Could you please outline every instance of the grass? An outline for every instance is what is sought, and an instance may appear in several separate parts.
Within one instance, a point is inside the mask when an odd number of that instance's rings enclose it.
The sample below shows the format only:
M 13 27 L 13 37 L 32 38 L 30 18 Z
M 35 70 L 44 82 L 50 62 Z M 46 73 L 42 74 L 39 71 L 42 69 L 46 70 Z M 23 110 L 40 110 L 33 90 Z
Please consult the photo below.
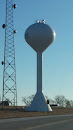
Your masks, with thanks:
M 26 112 L 21 109 L 21 107 L 20 107 L 16 110 L 11 108 L 11 107 L 7 108 L 6 108 L 3 110 L 0 109 L 0 119 L 14 118 L 28 117 L 35 116 L 43 116 L 56 115 L 61 115 L 66 114 L 64 115 L 69 114 L 73 114 L 73 108 L 69 108 L 59 107 L 55 107 L 51 108 L 54 110 L 51 112 Z

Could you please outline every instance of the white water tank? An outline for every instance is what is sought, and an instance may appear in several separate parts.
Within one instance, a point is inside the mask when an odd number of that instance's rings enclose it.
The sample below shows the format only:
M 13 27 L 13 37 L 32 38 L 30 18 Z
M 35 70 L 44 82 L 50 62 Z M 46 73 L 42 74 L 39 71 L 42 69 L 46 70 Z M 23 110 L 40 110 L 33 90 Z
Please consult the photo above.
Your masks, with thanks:
M 44 23 L 39 23 L 41 22 L 33 24 L 26 29 L 25 34 L 25 39 L 28 44 L 37 52 L 43 52 L 54 40 L 56 35 L 54 30 L 48 25 Z

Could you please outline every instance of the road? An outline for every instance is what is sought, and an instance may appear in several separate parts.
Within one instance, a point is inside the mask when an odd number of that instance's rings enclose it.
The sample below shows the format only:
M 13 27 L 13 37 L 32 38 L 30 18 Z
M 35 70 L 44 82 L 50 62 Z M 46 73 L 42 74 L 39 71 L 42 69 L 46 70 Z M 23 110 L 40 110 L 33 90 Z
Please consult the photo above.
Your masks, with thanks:
M 8 119 L 0 119 L 0 130 L 73 130 L 73 114 L 70 115 L 65 115 L 51 116 L 47 116 L 33 117 L 18 118 Z

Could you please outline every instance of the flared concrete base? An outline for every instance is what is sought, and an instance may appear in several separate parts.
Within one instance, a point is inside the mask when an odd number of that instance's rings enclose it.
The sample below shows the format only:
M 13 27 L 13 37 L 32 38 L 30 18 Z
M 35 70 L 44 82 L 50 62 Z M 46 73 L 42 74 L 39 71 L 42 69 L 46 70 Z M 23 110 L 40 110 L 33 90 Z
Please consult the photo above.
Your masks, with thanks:
M 52 110 L 49 104 L 47 104 L 44 96 L 42 92 L 38 92 L 38 94 L 37 92 L 30 106 L 26 108 L 26 111 L 31 111 L 44 112 L 52 111 Z

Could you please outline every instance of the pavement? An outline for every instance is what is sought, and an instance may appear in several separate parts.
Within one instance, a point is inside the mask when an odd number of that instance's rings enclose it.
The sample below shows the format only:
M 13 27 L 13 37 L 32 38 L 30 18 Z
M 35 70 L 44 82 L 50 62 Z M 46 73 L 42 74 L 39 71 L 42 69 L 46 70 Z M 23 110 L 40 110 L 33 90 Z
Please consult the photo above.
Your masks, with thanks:
M 69 115 L 62 115 L 48 116 L 31 117 L 19 118 L 5 119 L 0 119 L 0 130 L 73 130 L 73 114 Z

